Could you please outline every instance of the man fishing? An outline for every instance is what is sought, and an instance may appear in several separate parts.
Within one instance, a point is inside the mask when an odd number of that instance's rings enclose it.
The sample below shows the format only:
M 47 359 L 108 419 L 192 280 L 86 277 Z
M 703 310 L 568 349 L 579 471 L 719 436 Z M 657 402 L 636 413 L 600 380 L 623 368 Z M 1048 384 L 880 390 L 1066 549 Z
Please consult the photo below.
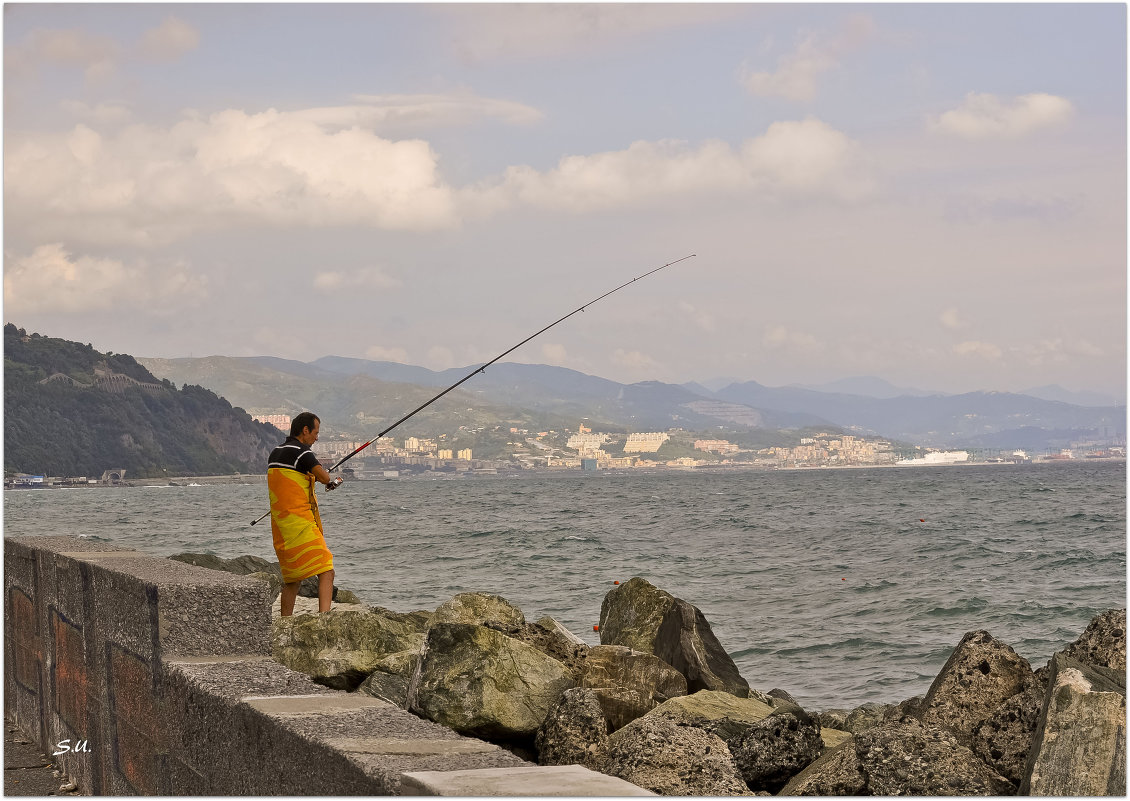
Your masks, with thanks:
M 270 453 L 267 475 L 274 549 L 278 557 L 284 584 L 281 593 L 281 616 L 292 616 L 301 581 L 311 576 L 319 576 L 318 596 L 320 612 L 328 612 L 331 606 L 334 574 L 332 555 L 326 544 L 314 488 L 315 481 L 320 482 L 330 491 L 342 483 L 342 478 L 333 479 L 310 449 L 319 436 L 320 418 L 311 412 L 303 412 L 293 418 L 289 437 Z

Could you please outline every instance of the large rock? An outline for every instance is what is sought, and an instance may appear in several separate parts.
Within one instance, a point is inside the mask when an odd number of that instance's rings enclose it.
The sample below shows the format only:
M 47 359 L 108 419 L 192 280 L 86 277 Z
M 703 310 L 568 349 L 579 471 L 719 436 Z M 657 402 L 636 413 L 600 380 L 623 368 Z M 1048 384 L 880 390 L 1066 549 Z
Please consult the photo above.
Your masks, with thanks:
M 1014 794 L 1014 788 L 1006 778 L 996 773 L 958 741 L 954 733 L 907 718 L 896 722 L 886 722 L 854 736 L 842 745 L 826 753 L 789 781 L 779 795 L 938 795 L 949 796 Z
M 609 739 L 609 726 L 596 694 L 591 690 L 583 688 L 572 688 L 565 691 L 551 709 L 536 734 L 535 745 L 538 755 L 538 763 L 542 765 L 558 765 L 579 764 L 599 772 L 604 758 L 604 751 Z
M 574 682 L 565 666 L 530 646 L 484 626 L 461 623 L 436 623 L 429 629 L 418 672 L 409 691 L 409 708 L 422 716 L 465 734 L 500 740 L 532 738 L 563 691 L 573 686 Z
M 824 750 L 820 725 L 816 719 L 803 712 L 800 707 L 792 705 L 792 711 L 779 710 L 763 720 L 752 725 L 739 737 L 727 743 L 744 780 L 751 790 L 776 793 L 784 787 L 788 780 L 818 758 Z
M 493 623 L 505 626 L 520 626 L 526 623 L 524 615 L 520 608 L 498 595 L 483 593 L 468 592 L 458 594 L 437 608 L 431 620 L 432 624 L 445 623 L 460 623 L 478 625 Z
M 651 717 L 663 717 L 682 725 L 694 726 L 717 736 L 728 743 L 738 738 L 752 726 L 764 720 L 774 713 L 774 708 L 755 698 L 741 698 L 722 691 L 701 690 L 692 694 L 673 698 L 664 702 L 646 714 Z
M 419 652 L 423 646 L 425 634 L 411 616 L 360 610 L 332 610 L 323 614 L 305 614 L 274 618 L 272 626 L 272 656 L 281 664 L 310 676 L 317 682 L 336 689 L 354 690 L 374 671 L 379 669 L 382 660 L 391 655 L 406 651 Z
M 971 734 L 970 748 L 976 755 L 1018 787 L 1024 776 L 1027 759 L 1035 734 L 1045 692 L 1044 687 L 1038 682 L 1027 690 L 1006 700 L 986 718 L 975 726 Z
M 749 685 L 740 675 L 734 662 L 718 641 L 705 617 L 698 608 L 655 587 L 642 578 L 636 577 L 610 591 L 603 601 L 600 616 L 600 644 L 623 646 L 657 656 L 680 671 L 686 677 L 689 693 L 703 689 L 722 690 L 744 698 L 749 694 Z
M 980 630 L 965 634 L 933 682 L 922 705 L 920 715 L 924 723 L 946 727 L 960 734 L 966 741 L 975 727 L 1007 699 L 1030 688 L 1036 681 L 1030 664 L 1006 644 L 997 640 L 986 631 Z
M 246 575 L 259 572 L 269 572 L 273 566 L 277 571 L 278 562 L 271 562 L 265 559 L 251 555 L 246 555 L 230 559 L 226 559 L 210 554 L 201 554 L 186 552 L 167 557 L 173 560 L 208 569 L 223 571 L 239 575 Z
M 1085 663 L 1113 669 L 1122 672 L 1126 672 L 1126 609 L 1112 609 L 1093 618 L 1081 636 L 1064 651 L 1065 655 Z
M 391 654 L 378 661 L 373 672 L 362 682 L 357 691 L 389 702 L 404 709 L 408 709 L 408 693 L 409 687 L 420 661 L 420 651 L 409 650 Z
M 530 645 L 548 656 L 566 665 L 575 681 L 579 683 L 584 672 L 589 646 L 571 635 L 559 624 L 555 627 L 544 625 L 542 621 L 535 623 L 506 624 L 494 621 L 488 621 L 482 624 L 507 636 Z
M 1046 696 L 1020 791 L 1024 795 L 1089 796 L 1126 796 L 1126 718 L 1125 673 L 1080 662 L 1059 652 L 1052 659 Z
M 778 794 L 782 796 L 851 796 L 866 795 L 866 780 L 852 739 L 848 739 L 840 745 L 826 751 L 816 760 L 792 778 Z
M 687 694 L 687 682 L 681 673 L 654 655 L 619 646 L 602 645 L 589 648 L 580 682 L 581 686 L 593 690 L 613 731 L 617 730 L 671 698 Z
M 645 716 L 637 719 L 610 736 L 602 772 L 625 780 L 661 795 L 688 796 L 717 796 L 750 795 L 731 754 L 723 740 L 696 727 L 680 725 L 669 718 Z

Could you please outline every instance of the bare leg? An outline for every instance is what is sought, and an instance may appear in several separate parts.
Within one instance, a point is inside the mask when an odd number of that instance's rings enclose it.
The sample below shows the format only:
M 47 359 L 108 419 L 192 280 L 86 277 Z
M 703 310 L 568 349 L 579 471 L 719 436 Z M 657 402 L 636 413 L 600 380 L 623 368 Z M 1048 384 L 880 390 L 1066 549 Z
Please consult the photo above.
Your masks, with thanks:
M 281 592 L 281 616 L 292 616 L 295 602 L 300 586 L 301 582 L 284 583 Z
M 333 592 L 333 582 L 335 573 L 332 569 L 319 574 L 319 588 L 318 592 L 319 604 L 319 612 L 325 612 L 330 611 Z

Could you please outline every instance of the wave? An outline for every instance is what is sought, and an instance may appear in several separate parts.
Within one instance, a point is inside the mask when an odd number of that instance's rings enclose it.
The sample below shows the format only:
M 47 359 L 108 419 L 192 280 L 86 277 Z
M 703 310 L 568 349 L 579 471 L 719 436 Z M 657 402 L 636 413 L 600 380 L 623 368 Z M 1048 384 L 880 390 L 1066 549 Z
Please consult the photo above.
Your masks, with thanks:
M 963 599 L 954 604 L 947 606 L 937 606 L 924 613 L 929 617 L 947 617 L 958 616 L 986 609 L 990 605 L 987 600 L 977 597 L 970 597 L 972 598 Z

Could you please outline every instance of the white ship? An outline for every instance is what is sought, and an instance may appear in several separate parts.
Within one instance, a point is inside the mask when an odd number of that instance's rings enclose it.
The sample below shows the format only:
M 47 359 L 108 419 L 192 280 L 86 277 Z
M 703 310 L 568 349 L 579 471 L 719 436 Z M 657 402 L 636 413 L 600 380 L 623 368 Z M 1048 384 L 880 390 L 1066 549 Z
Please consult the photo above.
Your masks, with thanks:
M 946 465 L 967 462 L 971 455 L 966 451 L 938 451 L 931 452 L 920 458 L 904 459 L 896 462 L 895 465 L 923 466 L 936 465 Z

